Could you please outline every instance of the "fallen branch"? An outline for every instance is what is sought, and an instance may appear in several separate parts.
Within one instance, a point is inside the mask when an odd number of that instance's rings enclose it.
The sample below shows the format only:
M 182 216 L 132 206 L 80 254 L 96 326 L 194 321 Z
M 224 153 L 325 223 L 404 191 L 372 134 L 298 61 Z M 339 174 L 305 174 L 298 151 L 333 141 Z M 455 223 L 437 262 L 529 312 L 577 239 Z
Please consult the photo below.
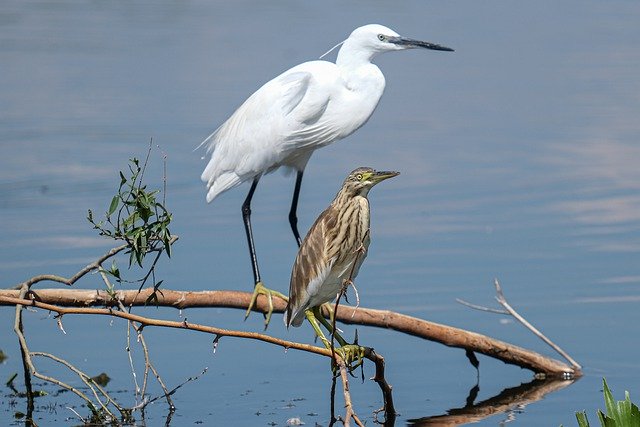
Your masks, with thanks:
M 32 299 L 28 299 L 0 296 L 0 305 L 16 305 L 16 307 L 34 307 L 57 313 L 58 318 L 69 314 L 100 315 L 115 317 L 138 323 L 140 325 L 137 330 L 150 326 L 165 327 L 197 331 L 216 335 L 215 342 L 222 336 L 242 338 L 261 341 L 280 346 L 286 349 L 292 349 L 304 351 L 332 358 L 338 366 L 345 366 L 345 362 L 339 354 L 329 349 L 282 339 L 259 333 L 224 329 L 210 326 L 188 323 L 186 319 L 182 321 L 171 321 L 146 317 L 111 308 L 61 307 Z M 376 375 L 374 379 L 381 389 L 385 403 L 393 404 L 389 396 L 391 389 L 384 378 L 376 378 L 384 373 L 384 360 L 371 349 L 365 347 L 364 357 L 376 364 Z M 344 384 L 346 377 L 342 375 L 345 398 L 350 402 L 348 384 Z M 59 383 L 58 380 L 40 377 L 31 363 L 31 372 L 40 378 L 50 382 Z M 87 397 L 78 393 L 75 389 L 65 384 L 58 384 L 74 392 L 91 404 Z M 348 409 L 346 418 L 357 420 L 357 415 Z M 265 297 L 263 304 L 268 305 Z
M 538 376 L 561 378 L 576 378 L 582 375 L 581 369 L 573 367 L 555 359 L 544 356 L 536 352 L 479 334 L 461 329 L 432 322 L 390 311 L 359 307 L 356 311 L 352 306 L 340 305 L 335 315 L 338 320 L 344 323 L 386 328 L 449 346 L 479 353 L 532 371 Z M 115 292 L 116 301 L 106 291 L 96 290 L 54 289 L 42 289 L 32 291 L 26 296 L 32 300 L 68 307 L 113 306 L 121 302 L 126 306 L 143 306 L 148 296 L 153 293 L 153 289 L 147 288 L 139 293 L 135 290 Z M 157 293 L 156 305 L 173 307 L 179 309 L 202 307 L 221 307 L 247 310 L 251 299 L 251 293 L 238 291 L 207 291 L 193 292 L 164 289 Z M 19 292 L 14 290 L 0 290 L 0 305 L 16 305 Z M 263 313 L 268 312 L 268 302 L 266 297 L 258 296 L 254 310 Z M 284 312 L 286 304 L 282 299 L 273 298 L 274 312 Z M 264 335 L 266 341 L 286 347 L 286 341 Z M 310 345 L 314 352 L 325 355 L 326 350 Z M 253 332 L 243 332 L 244 337 L 252 337 Z M 102 312 L 95 314 L 106 314 Z

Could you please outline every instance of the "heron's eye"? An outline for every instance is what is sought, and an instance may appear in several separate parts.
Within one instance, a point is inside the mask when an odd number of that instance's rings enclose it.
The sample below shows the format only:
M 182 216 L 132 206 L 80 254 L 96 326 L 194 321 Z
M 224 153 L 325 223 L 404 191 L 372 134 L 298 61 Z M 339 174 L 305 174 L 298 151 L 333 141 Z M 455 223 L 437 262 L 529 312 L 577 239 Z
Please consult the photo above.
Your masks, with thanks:
M 363 177 L 363 175 L 362 174 L 358 174 L 357 173 L 356 178 L 358 181 L 362 181 Z
M 380 41 L 385 41 L 386 37 L 382 34 L 380 34 L 379 33 L 378 38 Z

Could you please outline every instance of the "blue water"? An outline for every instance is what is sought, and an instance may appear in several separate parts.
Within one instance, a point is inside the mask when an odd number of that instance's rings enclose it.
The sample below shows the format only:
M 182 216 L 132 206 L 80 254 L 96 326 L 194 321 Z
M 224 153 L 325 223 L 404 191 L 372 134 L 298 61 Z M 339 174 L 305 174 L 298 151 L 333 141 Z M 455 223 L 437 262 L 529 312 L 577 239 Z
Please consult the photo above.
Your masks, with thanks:
M 413 51 L 383 55 L 375 60 L 387 77 L 387 91 L 370 121 L 354 135 L 313 155 L 306 172 L 299 207 L 300 228 L 305 231 L 333 197 L 347 172 L 360 165 L 403 172 L 372 191 L 372 246 L 357 281 L 363 306 L 389 309 L 480 332 L 552 355 L 546 347 L 511 320 L 459 306 L 454 298 L 492 306 L 494 277 L 499 278 L 511 304 L 585 366 L 583 380 L 513 412 L 483 419 L 480 425 L 496 425 L 513 416 L 515 425 L 576 425 L 573 411 L 602 409 L 601 378 L 605 376 L 618 399 L 627 390 L 640 401 L 637 325 L 640 296 L 640 78 L 640 5 L 631 1 L 510 2 L 308 2 L 45 2 L 8 0 L 0 6 L 0 263 L 3 287 L 43 272 L 70 275 L 111 247 L 85 223 L 86 210 L 105 211 L 129 157 L 144 157 L 151 138 L 154 146 L 146 179 L 151 186 L 162 187 L 162 155 L 167 154 L 167 204 L 174 214 L 173 232 L 181 236 L 171 260 L 163 260 L 158 272 L 168 289 L 250 289 L 253 282 L 239 209 L 248 187 L 239 187 L 207 206 L 199 176 L 206 162 L 193 149 L 257 87 L 290 66 L 319 56 L 361 24 L 379 21 L 404 35 L 454 47 L 456 53 Z M 178 390 L 173 424 L 284 425 L 289 417 L 300 417 L 308 425 L 328 423 L 330 375 L 325 359 L 241 340 L 223 339 L 213 355 L 210 336 L 149 328 L 146 333 L 154 361 L 169 387 L 208 368 L 208 373 Z M 360 340 L 384 355 L 400 418 L 397 424 L 462 406 L 477 376 L 461 351 L 380 330 L 358 328 Z M 126 325 L 106 318 L 64 318 L 65 336 L 46 312 L 26 312 L 25 326 L 32 349 L 59 354 L 92 374 L 107 371 L 123 405 L 133 405 L 133 382 L 126 353 Z M 286 218 L 294 179 L 277 173 L 264 177 L 253 200 L 253 223 L 262 275 L 269 286 L 285 291 L 296 249 Z M 187 310 L 150 309 L 147 315 L 260 332 L 262 319 L 255 314 L 245 323 L 241 312 L 218 309 Z M 480 401 L 531 379 L 531 373 L 481 357 Z M 0 368 L 2 383 L 21 368 L 10 307 L 0 309 L 0 348 L 10 357 Z M 42 425 L 65 425 L 78 420 L 64 407 L 77 403 L 67 393 L 63 400 L 50 396 L 39 399 Z M 352 380 L 352 396 L 358 412 L 366 420 L 381 403 L 376 384 Z M 313 342 L 309 327 L 286 331 L 277 315 L 268 332 L 288 339 Z M 9 389 L 1 389 L 0 416 L 10 419 L 25 403 L 12 404 Z M 165 405 L 157 402 L 146 415 L 151 424 L 164 423 Z M 92 274 L 76 285 L 83 288 L 103 288 L 100 278 Z M 65 374 L 40 360 L 44 372 Z

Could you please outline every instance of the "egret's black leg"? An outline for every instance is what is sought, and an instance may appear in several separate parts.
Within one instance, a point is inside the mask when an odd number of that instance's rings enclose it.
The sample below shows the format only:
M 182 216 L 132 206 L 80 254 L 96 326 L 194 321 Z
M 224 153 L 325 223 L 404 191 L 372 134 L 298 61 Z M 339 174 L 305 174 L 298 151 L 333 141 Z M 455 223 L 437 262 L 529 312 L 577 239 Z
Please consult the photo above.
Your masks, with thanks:
M 252 198 L 260 178 L 256 177 L 252 183 L 248 194 L 242 205 L 242 214 L 251 258 L 254 278 L 256 284 L 261 282 L 257 259 L 253 238 L 250 218 L 251 214 L 251 208 L 250 206 Z
M 252 265 L 255 284 L 253 294 L 244 319 L 246 319 L 255 305 L 258 295 L 263 293 L 268 299 L 269 307 L 265 315 L 265 330 L 268 325 L 273 311 L 273 304 L 272 295 L 275 295 L 286 301 L 287 297 L 278 292 L 269 289 L 265 287 L 261 280 L 259 270 L 252 232 L 251 221 L 250 223 L 251 209 L 250 205 L 254 193 L 260 178 L 256 177 L 253 181 L 248 194 L 242 206 L 242 213 Z
M 289 220 L 292 231 L 297 242 L 298 246 L 300 246 L 302 242 L 298 231 L 297 224 L 298 220 L 297 215 L 297 208 L 302 179 L 304 171 L 301 170 L 297 172 L 295 186 L 291 204 L 291 208 L 289 214 Z

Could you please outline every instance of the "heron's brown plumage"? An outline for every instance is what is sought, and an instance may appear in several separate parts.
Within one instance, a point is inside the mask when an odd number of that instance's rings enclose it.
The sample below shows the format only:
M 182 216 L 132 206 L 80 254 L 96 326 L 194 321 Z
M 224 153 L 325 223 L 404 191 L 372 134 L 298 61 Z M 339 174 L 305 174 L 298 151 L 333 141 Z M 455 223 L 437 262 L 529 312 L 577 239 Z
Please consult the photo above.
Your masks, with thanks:
M 302 243 L 295 261 L 291 277 L 289 299 L 285 315 L 285 325 L 299 326 L 303 322 L 305 310 L 331 301 L 341 289 L 344 280 L 356 277 L 360 266 L 366 257 L 369 244 L 369 203 L 367 198 L 368 190 L 379 181 L 368 181 L 376 172 L 370 168 L 358 168 L 347 177 L 341 189 L 331 204 L 316 220 Z M 386 177 L 394 176 L 398 173 L 386 173 Z

